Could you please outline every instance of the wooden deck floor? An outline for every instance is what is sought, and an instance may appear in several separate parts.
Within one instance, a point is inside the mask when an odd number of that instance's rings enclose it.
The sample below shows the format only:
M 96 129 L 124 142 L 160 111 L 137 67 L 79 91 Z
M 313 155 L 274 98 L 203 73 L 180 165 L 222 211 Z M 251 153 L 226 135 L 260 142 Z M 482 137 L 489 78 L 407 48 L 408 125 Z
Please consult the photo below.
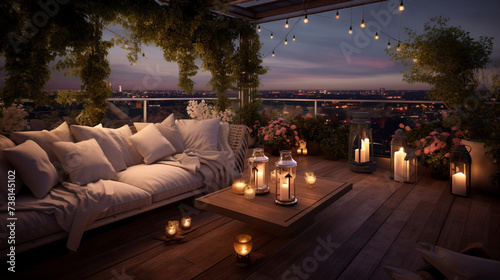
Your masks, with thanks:
M 415 270 L 424 263 L 415 251 L 416 242 L 427 242 L 458 251 L 471 242 L 482 242 L 496 257 L 500 256 L 500 196 L 473 191 L 469 198 L 452 196 L 449 191 L 449 182 L 434 180 L 422 171 L 416 184 L 397 183 L 389 179 L 388 171 L 381 169 L 372 174 L 360 174 L 351 172 L 346 161 L 327 161 L 320 157 L 298 156 L 298 172 L 314 171 L 317 175 L 353 183 L 353 190 L 319 214 L 314 225 L 295 238 L 279 238 L 248 226 L 241 222 L 208 212 L 194 209 L 192 198 L 85 233 L 84 238 L 77 253 L 67 253 L 64 240 L 21 254 L 17 255 L 17 271 L 13 279 L 249 279 L 389 279 L 381 267 L 387 265 Z M 194 226 L 181 242 L 167 244 L 152 237 L 161 234 L 167 221 L 181 217 L 181 211 L 191 211 Z M 254 239 L 253 264 L 245 267 L 235 265 L 232 243 L 235 235 L 248 232 Z

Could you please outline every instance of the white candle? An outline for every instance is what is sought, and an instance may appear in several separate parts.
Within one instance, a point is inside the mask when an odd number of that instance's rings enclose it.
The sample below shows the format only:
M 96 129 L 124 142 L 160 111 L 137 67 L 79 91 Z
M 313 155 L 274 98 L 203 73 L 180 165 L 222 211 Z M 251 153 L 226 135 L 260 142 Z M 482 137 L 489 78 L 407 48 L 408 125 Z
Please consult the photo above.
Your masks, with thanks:
M 394 153 L 394 180 L 396 181 L 403 182 L 404 180 L 404 160 L 406 156 L 406 154 L 404 151 L 403 147 L 401 147 L 400 150 Z
M 254 171 L 255 181 L 255 187 L 260 188 L 262 188 L 264 184 L 264 179 L 265 163 L 263 163 L 257 165 L 257 170 Z
M 235 181 L 232 186 L 232 189 L 234 193 L 239 194 L 243 194 L 244 190 L 246 186 L 246 183 L 242 181 Z
M 355 162 L 359 162 L 358 163 L 360 162 L 359 155 L 359 149 L 355 149 Z
M 289 200 L 290 198 L 289 193 L 289 189 L 288 182 L 281 184 L 280 193 L 280 200 Z M 285 177 L 284 180 L 286 180 Z
M 370 151 L 369 142 L 369 138 L 364 138 L 366 139 L 361 139 L 362 144 L 361 147 L 361 162 L 366 162 L 370 161 L 370 155 L 369 157 Z
M 452 194 L 458 195 L 465 196 L 467 195 L 466 182 L 466 177 L 464 173 L 460 172 L 457 173 L 452 175 Z
M 247 186 L 244 191 L 244 195 L 246 199 L 252 199 L 254 198 L 256 193 L 254 188 L 250 186 Z

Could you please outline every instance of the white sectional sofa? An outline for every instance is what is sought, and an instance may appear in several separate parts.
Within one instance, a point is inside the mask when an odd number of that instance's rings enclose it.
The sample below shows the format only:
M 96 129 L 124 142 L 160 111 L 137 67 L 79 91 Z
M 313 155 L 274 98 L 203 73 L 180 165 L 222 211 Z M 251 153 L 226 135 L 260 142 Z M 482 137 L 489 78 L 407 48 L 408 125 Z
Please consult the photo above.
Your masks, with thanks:
M 94 127 L 69 126 L 65 123 L 51 131 L 23 132 L 12 133 L 9 138 L 0 136 L 0 249 L 4 257 L 14 245 L 16 253 L 70 236 L 69 229 L 61 225 L 60 212 L 52 210 L 51 206 L 39 206 L 40 202 L 57 200 L 60 193 L 64 198 L 68 190 L 78 193 L 83 190 L 88 197 L 99 194 L 97 202 L 83 201 L 76 207 L 65 205 L 66 214 L 72 216 L 71 211 L 82 211 L 82 207 L 94 207 L 107 203 L 106 207 L 96 214 L 82 230 L 88 230 L 196 195 L 207 191 L 207 179 L 215 187 L 226 187 L 234 177 L 241 175 L 244 166 L 248 137 L 248 128 L 242 125 L 222 124 L 218 119 L 197 121 L 193 120 L 177 120 L 172 115 L 159 124 L 135 124 L 138 132 L 133 135 L 129 126 L 113 129 Z M 205 166 L 206 160 L 197 162 L 196 157 L 200 154 L 225 159 L 224 167 L 215 170 Z M 68 240 L 68 248 L 75 250 L 79 245 L 70 245 Z M 15 222 L 15 229 L 7 226 L 10 221 Z M 8 244 L 11 239 L 15 239 L 15 244 Z M 12 215 L 8 210 L 15 210 Z

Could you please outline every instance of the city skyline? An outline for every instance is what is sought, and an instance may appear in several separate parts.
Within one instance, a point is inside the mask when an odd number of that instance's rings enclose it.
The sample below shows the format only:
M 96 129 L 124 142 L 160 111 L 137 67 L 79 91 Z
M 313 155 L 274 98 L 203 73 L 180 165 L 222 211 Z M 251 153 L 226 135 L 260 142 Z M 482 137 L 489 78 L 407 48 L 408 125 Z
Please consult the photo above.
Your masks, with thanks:
M 405 9 L 402 13 L 392 7 L 397 1 L 389 1 L 352 8 L 352 23 L 354 34 L 349 35 L 348 30 L 351 23 L 351 9 L 339 9 L 340 19 L 335 19 L 335 11 L 313 15 L 309 15 L 307 24 L 300 18 L 289 18 L 290 28 L 286 29 L 284 20 L 261 24 L 260 38 L 262 45 L 263 65 L 269 68 L 268 74 L 262 76 L 260 90 L 322 89 L 345 90 L 351 89 L 368 90 L 382 88 L 393 90 L 428 90 L 430 86 L 422 84 L 408 84 L 402 81 L 401 67 L 393 63 L 385 52 L 388 40 L 394 48 L 398 39 L 405 40 L 405 33 L 399 30 L 405 27 L 422 31 L 424 23 L 432 17 L 441 15 L 450 19 L 449 25 L 458 26 L 470 32 L 472 37 L 487 36 L 494 37 L 494 49 L 490 59 L 498 62 L 500 58 L 500 31 L 495 26 L 496 13 L 500 8 L 500 2 L 492 0 L 481 1 L 480 5 L 472 5 L 471 1 L 460 0 L 456 1 L 404 0 Z M 109 50 L 108 58 L 112 72 L 109 78 L 115 92 L 119 85 L 128 90 L 178 89 L 178 68 L 175 62 L 166 62 L 160 49 L 154 46 L 144 46 L 143 52 L 146 56 L 140 58 L 136 65 L 131 65 L 126 58 L 127 51 L 118 46 Z M 46 90 L 67 89 L 80 89 L 81 81 L 77 78 L 64 76 L 60 73 L 53 71 L 53 77 L 46 85 Z M 196 83 L 195 90 L 211 90 L 207 84 L 211 74 L 200 70 L 193 79 Z M 109 26 L 109 30 L 125 35 L 120 26 Z M 358 26 L 363 14 L 367 27 L 362 29 Z M 374 30 L 379 32 L 380 39 L 376 40 L 372 37 Z M 105 31 L 105 39 L 110 39 L 113 35 L 111 31 Z M 286 37 L 288 44 L 283 45 Z M 393 12 L 391 16 L 387 17 L 389 12 Z M 294 34 L 297 40 L 291 39 Z M 275 56 L 270 55 L 274 50 Z M 274 36 L 270 38 L 271 31 Z

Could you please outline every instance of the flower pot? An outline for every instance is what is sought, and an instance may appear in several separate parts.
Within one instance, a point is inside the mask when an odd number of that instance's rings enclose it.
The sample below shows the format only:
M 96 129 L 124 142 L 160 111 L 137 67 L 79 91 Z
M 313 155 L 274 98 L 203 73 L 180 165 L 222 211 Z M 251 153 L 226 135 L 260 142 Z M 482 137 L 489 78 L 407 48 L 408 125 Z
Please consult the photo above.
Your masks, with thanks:
M 322 150 L 320 145 L 319 142 L 315 141 L 308 141 L 307 143 L 307 147 L 308 155 L 316 156 L 321 155 L 322 155 Z
M 466 145 L 471 149 L 470 153 L 472 161 L 471 162 L 471 188 L 480 189 L 485 191 L 489 191 L 494 192 L 498 190 L 498 186 L 493 182 L 490 176 L 496 172 L 496 168 L 493 162 L 493 157 L 487 153 L 492 149 L 490 148 L 485 148 L 483 143 L 479 142 L 466 140 L 462 140 L 462 144 Z
M 255 136 L 250 136 L 248 140 L 248 147 L 251 148 L 256 147 L 257 141 L 257 137 Z

